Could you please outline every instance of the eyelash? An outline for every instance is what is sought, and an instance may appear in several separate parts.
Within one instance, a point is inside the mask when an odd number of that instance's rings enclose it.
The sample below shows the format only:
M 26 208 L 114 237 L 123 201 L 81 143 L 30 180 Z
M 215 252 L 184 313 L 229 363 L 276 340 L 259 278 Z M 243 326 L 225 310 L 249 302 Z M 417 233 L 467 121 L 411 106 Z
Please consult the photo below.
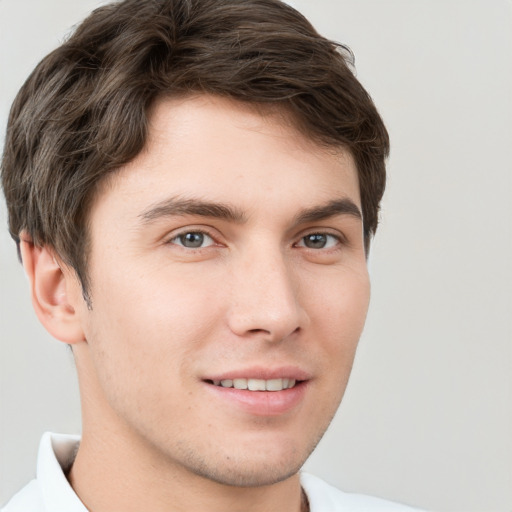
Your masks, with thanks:
M 346 243 L 343 236 L 327 232 L 315 231 L 306 234 L 300 237 L 299 241 L 294 244 L 294 247 L 303 247 L 306 249 L 314 251 L 327 250 L 332 250 Z M 173 236 L 167 243 L 176 245 L 184 249 L 193 250 L 199 250 L 208 248 L 216 244 L 215 238 L 208 232 L 204 230 L 199 229 L 195 230 L 189 230 L 183 231 Z M 206 246 L 188 247 L 183 244 L 183 238 L 188 235 L 199 235 L 203 238 L 201 241 L 201 246 L 206 237 L 212 241 Z M 334 241 L 334 245 L 331 241 L 330 247 L 308 247 L 305 240 L 309 237 L 316 237 L 323 237 L 328 240 L 324 243 L 329 246 L 329 239 Z M 177 243 L 178 241 L 182 243 Z
M 170 239 L 167 243 L 177 245 L 185 249 L 202 249 L 212 246 L 210 245 L 215 245 L 215 241 L 214 237 L 207 232 L 203 230 L 188 230 L 177 234 Z M 205 237 L 209 238 L 213 242 L 205 247 L 187 247 L 182 243 L 176 243 L 177 240 L 181 239 L 189 235 L 200 235 L 204 238 Z
M 316 232 L 316 231 L 307 234 L 301 237 L 299 242 L 296 243 L 295 246 L 305 247 L 306 248 L 314 251 L 319 250 L 330 250 L 334 249 L 338 246 L 342 245 L 344 241 L 340 235 L 336 235 L 328 232 Z M 334 240 L 334 244 L 329 247 L 322 247 L 316 248 L 307 246 L 305 240 L 311 237 L 324 237 L 326 240 L 326 245 L 329 245 L 329 239 Z

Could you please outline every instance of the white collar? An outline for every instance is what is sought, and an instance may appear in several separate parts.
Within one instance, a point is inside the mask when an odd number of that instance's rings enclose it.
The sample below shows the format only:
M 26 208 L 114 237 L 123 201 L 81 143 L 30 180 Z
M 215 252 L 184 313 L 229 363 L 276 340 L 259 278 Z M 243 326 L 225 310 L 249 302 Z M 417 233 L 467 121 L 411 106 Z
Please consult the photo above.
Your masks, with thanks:
M 43 496 L 45 508 L 48 512 L 87 512 L 86 508 L 73 490 L 64 473 L 71 467 L 79 445 L 80 437 L 71 435 L 55 434 L 47 432 L 42 436 L 38 454 L 37 477 Z

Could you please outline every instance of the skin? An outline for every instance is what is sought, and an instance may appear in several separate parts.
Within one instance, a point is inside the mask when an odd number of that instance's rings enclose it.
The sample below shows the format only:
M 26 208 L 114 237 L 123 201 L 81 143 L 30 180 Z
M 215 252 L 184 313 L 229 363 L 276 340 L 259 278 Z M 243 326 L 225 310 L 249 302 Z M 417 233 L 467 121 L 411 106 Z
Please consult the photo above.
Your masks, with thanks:
M 25 267 L 30 278 L 35 309 L 46 328 L 57 338 L 73 345 L 81 389 L 83 415 L 83 440 L 68 480 L 90 511 L 270 510 L 297 512 L 302 508 L 298 471 L 325 431 L 343 396 L 368 308 L 369 285 L 360 215 L 355 212 L 361 208 L 356 168 L 350 153 L 322 148 L 301 135 L 282 115 L 259 113 L 242 104 L 209 96 L 160 100 L 150 115 L 150 138 L 146 149 L 100 188 L 90 211 L 91 249 L 89 263 L 92 309 L 85 304 L 77 277 L 47 248 L 36 248 L 28 240 L 22 244 Z M 257 371 L 282 371 L 302 372 L 301 395 L 281 412 L 258 405 L 247 408 L 207 380 L 214 376 Z M 199 201 L 229 208 L 229 214 L 193 207 Z M 185 233 L 197 246 L 188 248 Z

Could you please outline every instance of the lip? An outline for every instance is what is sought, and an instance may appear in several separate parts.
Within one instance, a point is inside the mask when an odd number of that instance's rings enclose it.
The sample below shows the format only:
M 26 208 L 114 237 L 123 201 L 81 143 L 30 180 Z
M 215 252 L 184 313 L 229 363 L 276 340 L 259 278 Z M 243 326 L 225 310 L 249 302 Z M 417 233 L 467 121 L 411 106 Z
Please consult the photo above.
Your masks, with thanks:
M 283 415 L 292 411 L 302 403 L 309 387 L 311 375 L 306 371 L 294 366 L 271 368 L 258 366 L 239 370 L 232 370 L 206 377 L 202 381 L 213 398 L 222 402 L 224 407 L 229 407 L 247 414 L 260 417 L 265 416 L 270 417 Z M 217 386 L 211 383 L 215 380 L 235 379 L 236 378 L 251 378 L 268 380 L 279 378 L 295 379 L 297 382 L 295 387 L 278 391 L 253 391 Z
M 206 381 L 207 380 L 222 380 L 240 378 L 250 378 L 268 380 L 282 378 L 294 379 L 297 381 L 309 381 L 313 376 L 308 372 L 296 366 L 292 366 L 285 366 L 270 368 L 267 366 L 255 366 L 238 370 L 230 370 L 226 372 L 205 376 L 202 380 Z

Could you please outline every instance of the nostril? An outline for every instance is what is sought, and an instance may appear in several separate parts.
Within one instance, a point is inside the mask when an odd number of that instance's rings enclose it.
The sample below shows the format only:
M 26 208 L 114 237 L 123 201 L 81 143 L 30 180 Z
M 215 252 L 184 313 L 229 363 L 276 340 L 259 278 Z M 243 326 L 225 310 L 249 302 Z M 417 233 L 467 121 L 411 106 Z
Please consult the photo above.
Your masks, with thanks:
M 272 330 L 268 329 L 249 329 L 246 333 L 246 335 L 253 336 L 256 338 L 264 340 L 271 342 L 282 341 L 292 336 L 297 335 L 301 331 L 301 327 L 296 327 L 294 330 L 288 333 L 283 329 L 276 328 Z

